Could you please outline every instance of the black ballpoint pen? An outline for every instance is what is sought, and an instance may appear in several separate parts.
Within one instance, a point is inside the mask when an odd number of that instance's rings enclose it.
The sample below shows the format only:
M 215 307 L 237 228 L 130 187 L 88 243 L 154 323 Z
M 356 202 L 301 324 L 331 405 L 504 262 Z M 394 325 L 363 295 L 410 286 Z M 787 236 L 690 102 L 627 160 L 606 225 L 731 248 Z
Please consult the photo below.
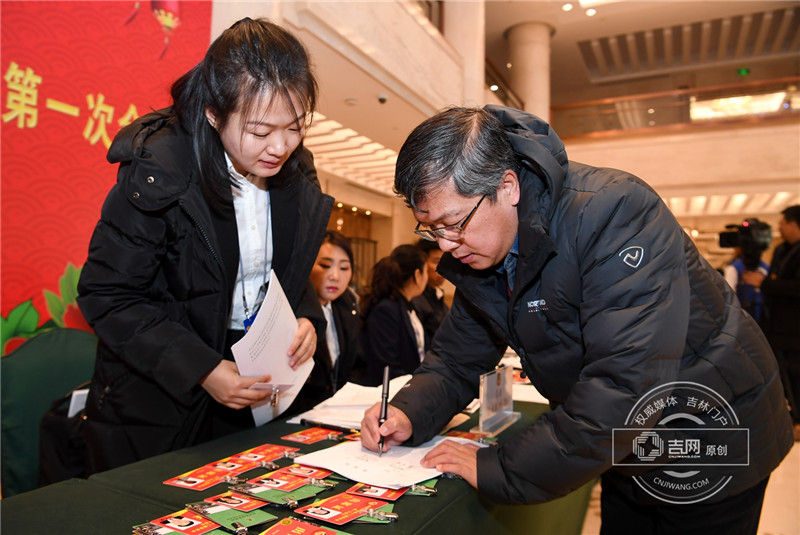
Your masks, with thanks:
M 379 422 L 379 427 L 383 425 L 387 418 L 387 417 L 389 386 L 389 376 L 390 374 L 389 367 L 387 364 L 384 368 L 382 388 L 380 413 Z M 384 436 L 381 435 L 379 441 L 379 456 L 382 456 L 384 444 Z
M 354 427 L 346 427 L 334 425 L 330 425 L 320 421 L 315 421 L 304 418 L 300 420 L 300 424 L 305 426 L 318 427 L 334 431 L 338 431 L 343 433 L 354 434 L 360 433 L 360 431 Z

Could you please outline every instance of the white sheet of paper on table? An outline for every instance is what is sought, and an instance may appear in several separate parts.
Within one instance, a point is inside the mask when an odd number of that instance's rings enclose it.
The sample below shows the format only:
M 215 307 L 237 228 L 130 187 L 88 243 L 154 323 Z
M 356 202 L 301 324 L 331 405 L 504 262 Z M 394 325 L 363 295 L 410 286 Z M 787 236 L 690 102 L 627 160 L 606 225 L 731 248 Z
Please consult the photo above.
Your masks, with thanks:
M 443 440 L 451 440 L 483 446 L 477 442 L 457 437 L 439 436 L 417 447 L 395 446 L 381 456 L 363 447 L 359 441 L 347 441 L 335 446 L 294 458 L 295 463 L 328 469 L 356 482 L 387 488 L 398 489 L 428 480 L 442 474 L 433 468 L 425 468 L 420 465 L 420 461 L 430 449 Z
M 380 400 L 382 386 L 368 387 L 348 382 L 330 398 L 320 403 L 313 408 L 288 420 L 288 423 L 300 423 L 304 420 L 342 427 L 359 429 L 365 411 L 374 404 Z M 389 393 L 390 400 L 410 379 L 411 375 L 403 375 L 390 380 Z

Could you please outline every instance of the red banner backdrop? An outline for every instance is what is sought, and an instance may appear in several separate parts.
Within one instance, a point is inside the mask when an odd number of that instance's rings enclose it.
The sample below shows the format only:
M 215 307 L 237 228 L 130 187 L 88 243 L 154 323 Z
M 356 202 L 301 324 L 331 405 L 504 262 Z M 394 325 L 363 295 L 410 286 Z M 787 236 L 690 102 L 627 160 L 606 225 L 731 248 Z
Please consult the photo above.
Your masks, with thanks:
M 105 161 L 106 150 L 117 131 L 140 115 L 168 105 L 170 83 L 202 59 L 210 41 L 211 1 L 15 1 L 0 2 L 1 57 L 3 104 L 0 113 L 0 231 L 2 354 L 44 328 L 86 326 L 74 304 L 74 287 L 80 267 L 85 262 L 90 236 L 99 215 L 102 201 L 115 180 L 116 168 Z

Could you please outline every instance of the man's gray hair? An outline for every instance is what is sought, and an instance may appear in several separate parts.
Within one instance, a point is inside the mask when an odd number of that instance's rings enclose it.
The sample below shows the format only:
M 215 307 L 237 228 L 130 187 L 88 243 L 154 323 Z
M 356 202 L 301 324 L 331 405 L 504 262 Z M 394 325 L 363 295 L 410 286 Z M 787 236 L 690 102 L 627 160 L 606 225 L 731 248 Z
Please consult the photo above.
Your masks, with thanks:
M 505 171 L 510 169 L 518 174 L 520 165 L 514 153 L 501 122 L 490 113 L 480 108 L 450 107 L 439 112 L 416 127 L 404 143 L 399 153 L 396 165 L 394 189 L 395 193 L 403 197 L 407 205 L 418 211 L 418 204 L 429 195 L 442 189 L 451 182 L 459 195 L 466 197 L 485 195 L 494 202 Z

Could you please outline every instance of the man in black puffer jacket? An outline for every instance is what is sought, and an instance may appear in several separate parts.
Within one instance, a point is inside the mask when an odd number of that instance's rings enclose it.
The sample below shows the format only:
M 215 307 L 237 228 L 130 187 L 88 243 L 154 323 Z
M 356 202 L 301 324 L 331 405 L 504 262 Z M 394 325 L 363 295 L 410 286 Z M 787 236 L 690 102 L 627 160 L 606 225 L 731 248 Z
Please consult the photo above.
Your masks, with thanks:
M 379 427 L 376 406 L 367 411 L 362 426 L 363 445 L 374 450 L 381 435 L 389 447 L 402 443 L 416 445 L 430 439 L 477 395 L 480 375 L 494 369 L 509 344 L 519 355 L 524 370 L 538 390 L 549 399 L 554 409 L 500 447 L 479 449 L 446 441 L 429 452 L 422 464 L 462 476 L 486 498 L 499 503 L 526 504 L 552 500 L 602 475 L 603 533 L 755 533 L 768 476 L 792 446 L 791 429 L 774 356 L 756 323 L 743 310 L 722 277 L 703 259 L 658 195 L 639 178 L 618 170 L 596 168 L 569 161 L 562 142 L 542 119 L 513 109 L 487 105 L 485 109 L 450 108 L 425 121 L 409 136 L 398 157 L 395 185 L 418 219 L 417 234 L 437 241 L 445 254 L 438 269 L 457 289 L 451 311 L 433 341 L 432 349 L 406 388 L 392 399 L 387 422 Z M 663 432 L 672 456 L 679 444 L 695 447 L 695 455 L 684 455 L 707 462 L 690 470 L 642 461 L 643 441 Z M 666 433 L 670 426 L 724 429 L 728 435 L 703 434 L 702 446 L 692 436 Z M 640 430 L 657 428 L 647 436 Z

